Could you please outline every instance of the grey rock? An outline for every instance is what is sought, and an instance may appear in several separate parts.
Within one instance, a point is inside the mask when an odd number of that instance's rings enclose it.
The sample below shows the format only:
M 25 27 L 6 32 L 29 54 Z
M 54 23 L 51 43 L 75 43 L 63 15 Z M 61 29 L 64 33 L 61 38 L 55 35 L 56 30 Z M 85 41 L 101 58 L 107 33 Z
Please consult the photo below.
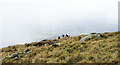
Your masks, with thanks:
M 95 34 L 96 37 L 101 37 L 101 35 L 99 34 Z
M 9 58 L 13 58 L 18 57 L 18 55 L 21 53 L 15 53 L 11 55 L 10 54 Z
M 30 51 L 29 49 L 26 49 L 22 52 L 25 53 L 26 53 Z
M 20 54 L 19 53 L 18 58 L 21 58 L 23 56 Z
M 79 41 L 82 42 L 83 42 L 90 38 L 92 38 L 92 35 L 87 35 L 89 36 L 84 37 Z
M 1 57 L 0 60 L 3 60 Z
M 94 37 L 92 36 L 100 37 L 102 36 L 98 33 L 94 34 L 89 34 L 88 36 L 84 37 L 79 41 L 82 42 L 83 42 L 90 38 Z
M 83 45 L 80 46 L 83 47 Z
M 59 46 L 62 44 L 60 43 L 54 43 Z
M 56 43 L 51 46 L 56 47 L 57 47 L 61 45 L 61 43 Z
M 48 46 L 48 44 L 43 44 L 46 46 Z

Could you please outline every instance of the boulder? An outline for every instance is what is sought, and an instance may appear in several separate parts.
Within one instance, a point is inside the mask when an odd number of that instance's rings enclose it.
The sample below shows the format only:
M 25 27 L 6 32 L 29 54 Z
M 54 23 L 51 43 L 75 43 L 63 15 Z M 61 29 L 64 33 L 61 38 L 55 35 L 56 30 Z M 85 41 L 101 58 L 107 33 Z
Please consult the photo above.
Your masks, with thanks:
M 94 35 L 97 37 L 101 37 L 101 35 L 97 33 L 97 34 Z
M 21 58 L 23 56 L 20 54 L 19 53 L 18 58 Z
M 61 43 L 56 43 L 51 46 L 57 47 L 61 45 Z
M 83 42 L 90 38 L 92 38 L 92 35 L 87 35 L 89 36 L 84 37 L 79 41 L 82 42 Z
M 19 54 L 21 53 L 16 52 L 18 53 L 15 53 L 9 56 L 9 58 L 13 58 L 18 57 L 20 58 L 22 55 Z
M 60 43 L 55 43 L 55 44 L 60 46 L 62 44 Z
M 31 50 L 27 49 L 26 49 L 23 51 L 23 53 L 27 53 Z
M 48 44 L 43 44 L 46 46 L 48 46 Z
M 83 47 L 83 45 L 80 46 Z
M 79 41 L 82 42 L 83 42 L 90 38 L 94 37 L 93 36 L 97 37 L 101 37 L 103 36 L 98 33 L 95 34 L 89 34 L 88 36 L 84 37 Z

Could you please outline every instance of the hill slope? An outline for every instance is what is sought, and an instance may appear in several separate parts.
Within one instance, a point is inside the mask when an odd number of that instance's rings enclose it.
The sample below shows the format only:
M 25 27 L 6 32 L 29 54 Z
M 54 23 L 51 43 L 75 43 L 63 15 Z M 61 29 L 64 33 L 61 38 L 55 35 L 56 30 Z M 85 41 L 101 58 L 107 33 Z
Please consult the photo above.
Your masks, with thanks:
M 73 36 L 75 37 L 64 38 L 60 39 L 46 40 L 38 42 L 33 42 L 23 45 L 18 45 L 6 47 L 1 49 L 1 53 L 0 54 L 2 58 L 2 62 L 5 63 L 96 63 L 94 62 L 103 63 L 108 63 L 115 62 L 119 61 L 118 54 L 119 56 L 118 48 L 120 45 L 118 45 L 118 43 L 120 40 L 119 38 L 120 32 L 113 32 L 109 33 L 101 33 L 99 34 L 103 36 L 102 37 L 98 37 L 92 36 L 94 37 L 90 38 L 83 42 L 80 42 L 80 38 L 81 39 L 87 36 L 88 35 Z M 9 58 L 10 55 L 15 53 L 19 52 L 21 55 L 21 57 Z M 28 49 L 31 51 L 28 53 L 24 53 L 22 52 L 26 49 Z M 60 43 L 60 45 L 54 44 L 56 43 Z

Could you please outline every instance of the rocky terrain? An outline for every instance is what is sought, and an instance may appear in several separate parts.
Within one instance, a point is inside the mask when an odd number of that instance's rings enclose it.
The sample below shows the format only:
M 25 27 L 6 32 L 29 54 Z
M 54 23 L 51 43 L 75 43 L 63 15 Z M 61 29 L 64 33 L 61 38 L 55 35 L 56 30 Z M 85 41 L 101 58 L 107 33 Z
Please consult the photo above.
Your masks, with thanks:
M 0 59 L 2 62 L 3 63 L 110 63 L 119 62 L 119 54 L 120 56 L 119 50 L 120 44 L 117 43 L 120 42 L 119 35 L 120 37 L 120 32 L 110 32 L 108 33 L 93 33 L 86 35 L 82 35 L 71 37 L 69 36 L 61 38 L 59 37 L 58 39 L 44 40 L 39 42 L 35 42 L 27 43 L 23 45 L 20 45 L 10 46 L 0 49 Z

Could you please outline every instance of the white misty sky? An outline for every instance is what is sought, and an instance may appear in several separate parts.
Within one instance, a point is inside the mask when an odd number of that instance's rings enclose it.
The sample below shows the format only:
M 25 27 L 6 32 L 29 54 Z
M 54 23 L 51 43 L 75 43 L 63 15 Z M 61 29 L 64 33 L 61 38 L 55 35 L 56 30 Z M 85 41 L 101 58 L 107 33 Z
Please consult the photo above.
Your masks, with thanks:
M 46 32 L 76 32 L 85 33 L 96 32 L 113 31 L 117 31 L 118 29 L 118 1 L 120 0 L 0 0 L 0 28 L 2 36 L 2 40 L 3 42 L 7 40 L 12 41 L 20 39 L 26 39 L 26 40 L 31 37 L 38 36 L 39 36 L 39 33 Z

